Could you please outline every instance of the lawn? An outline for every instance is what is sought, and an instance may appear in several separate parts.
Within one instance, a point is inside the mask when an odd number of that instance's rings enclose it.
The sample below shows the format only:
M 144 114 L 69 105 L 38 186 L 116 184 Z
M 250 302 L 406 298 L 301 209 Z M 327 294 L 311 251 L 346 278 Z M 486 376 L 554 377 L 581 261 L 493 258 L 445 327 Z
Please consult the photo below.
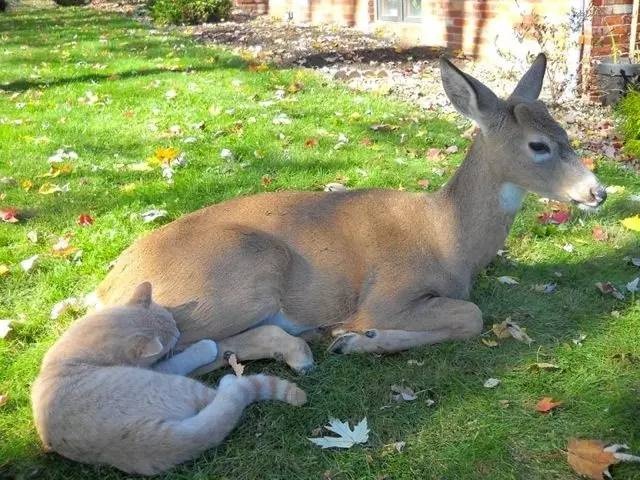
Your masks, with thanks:
M 458 165 L 468 144 L 459 119 L 429 116 L 386 97 L 354 93 L 304 71 L 273 69 L 198 43 L 178 33 L 154 30 L 126 18 L 85 9 L 66 8 L 18 12 L 0 16 L 0 208 L 16 207 L 24 216 L 19 223 L 0 222 L 0 263 L 9 269 L 0 278 L 0 318 L 12 320 L 12 330 L 0 343 L 0 393 L 9 397 L 0 410 L 0 478 L 74 479 L 125 478 L 112 468 L 80 465 L 41 451 L 31 419 L 29 388 L 44 352 L 78 315 L 69 311 L 56 320 L 49 318 L 54 303 L 90 292 L 105 275 L 110 262 L 139 235 L 197 208 L 240 195 L 284 189 L 320 190 L 329 182 L 340 182 L 351 188 L 382 187 L 414 191 L 439 189 Z M 563 452 L 570 437 L 585 437 L 626 444 L 640 453 L 640 304 L 630 292 L 623 301 L 599 294 L 593 283 L 607 280 L 621 288 L 640 273 L 625 257 L 640 257 L 638 234 L 621 227 L 620 220 L 640 211 L 638 175 L 601 160 L 596 171 L 604 183 L 621 187 L 595 215 L 574 211 L 569 222 L 557 228 L 541 229 L 536 218 L 546 207 L 530 195 L 508 241 L 509 254 L 500 258 L 479 278 L 472 295 L 485 314 L 486 331 L 510 315 L 535 341 L 530 345 L 510 339 L 491 349 L 477 339 L 382 356 L 360 355 L 344 357 L 325 354 L 323 344 L 313 348 L 319 367 L 304 378 L 273 362 L 248 363 L 248 372 L 267 371 L 295 380 L 309 393 L 309 404 L 297 409 L 275 404 L 253 405 L 225 444 L 166 474 L 166 479 L 562 479 L 573 478 Z M 354 422 L 366 416 L 371 430 L 369 443 L 344 451 L 322 451 L 306 439 L 331 417 Z M 170 183 L 154 159 L 167 147 L 184 154 L 186 165 L 176 168 Z M 416 401 L 399 403 L 389 400 L 392 384 L 406 385 L 418 393 Z M 545 395 L 565 403 L 547 416 L 535 411 L 535 403 Z M 61 147 L 78 155 L 50 173 L 49 158 Z M 628 465 L 614 467 L 615 479 L 640 479 L 640 468 Z M 166 210 L 167 216 L 145 224 L 140 214 L 152 209 Z M 538 371 L 529 367 L 539 361 L 558 365 L 557 371 Z M 39 262 L 26 273 L 19 263 L 37 253 Z M 591 233 L 595 225 L 603 228 L 609 239 L 596 242 Z M 557 290 L 549 295 L 533 287 L 555 281 Z M 511 287 L 496 280 L 507 274 L 521 283 Z M 502 382 L 492 390 L 482 386 L 490 376 Z M 61 237 L 67 238 L 70 248 L 53 252 Z M 456 145 L 461 153 L 445 154 L 434 150 Z M 85 214 L 95 220 L 89 225 L 78 225 L 78 216 Z M 400 454 L 390 444 L 407 442 Z M 203 379 L 214 383 L 219 374 Z

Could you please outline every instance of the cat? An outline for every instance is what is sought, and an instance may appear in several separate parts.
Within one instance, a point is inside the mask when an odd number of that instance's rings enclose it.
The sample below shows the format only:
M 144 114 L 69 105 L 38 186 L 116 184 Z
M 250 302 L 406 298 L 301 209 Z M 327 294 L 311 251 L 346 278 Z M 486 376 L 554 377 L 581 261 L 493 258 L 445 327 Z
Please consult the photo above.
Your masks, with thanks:
M 127 304 L 87 315 L 72 325 L 44 356 L 40 372 L 32 387 L 32 403 L 36 428 L 45 448 L 78 462 L 110 465 L 130 474 L 154 475 L 192 458 L 221 442 L 237 424 L 244 408 L 254 401 L 277 400 L 300 406 L 306 402 L 306 394 L 294 384 L 277 377 L 262 375 L 239 376 L 229 375 L 222 378 L 216 391 L 185 375 L 217 357 L 217 346 L 212 340 L 201 340 L 180 353 L 161 361 L 172 349 L 180 336 L 175 321 L 169 312 L 152 301 L 151 285 L 147 282 L 138 285 Z

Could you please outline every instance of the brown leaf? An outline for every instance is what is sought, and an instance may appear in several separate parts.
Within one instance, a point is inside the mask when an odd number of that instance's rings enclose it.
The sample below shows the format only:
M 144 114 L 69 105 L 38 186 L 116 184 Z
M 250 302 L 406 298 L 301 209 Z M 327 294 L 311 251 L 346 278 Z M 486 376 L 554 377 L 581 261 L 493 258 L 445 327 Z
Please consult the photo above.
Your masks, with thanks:
M 610 295 L 619 300 L 624 300 L 625 296 L 619 291 L 616 288 L 611 282 L 598 282 L 594 284 L 598 290 L 604 295 Z
M 314 148 L 314 147 L 318 146 L 318 140 L 315 138 L 309 138 L 305 140 L 304 145 L 307 148 Z
M 0 209 L 0 219 L 5 222 L 10 223 L 16 223 L 20 221 L 20 212 L 15 208 L 11 207 L 8 207 Z
M 374 144 L 373 140 L 368 137 L 365 137 L 360 140 L 360 144 L 361 144 L 364 146 L 371 146 Z
M 600 440 L 584 439 L 574 439 L 569 440 L 567 451 L 567 460 L 572 469 L 577 473 L 593 480 L 603 480 L 606 478 L 611 478 L 609 467 L 620 462 L 640 462 L 640 457 L 620 452 L 620 450 L 627 449 L 627 445 L 614 444 L 609 446 Z
M 0 407 L 4 406 L 7 402 L 9 398 L 8 395 L 4 394 L 0 394 Z
M 268 175 L 263 175 L 261 179 L 261 183 L 263 187 L 265 187 L 271 184 L 273 181 L 272 177 Z
M 243 375 L 244 369 L 244 365 L 241 364 L 237 359 L 236 355 L 233 353 L 229 356 L 228 360 L 228 363 L 234 371 L 235 375 L 239 377 Z
M 421 188 L 426 189 L 429 187 L 430 183 L 431 182 L 427 179 L 421 179 L 420 181 L 419 179 L 417 183 Z
M 559 370 L 560 368 L 558 365 L 550 363 L 543 362 L 540 362 L 532 364 L 528 367 L 531 370 L 539 370 L 537 371 L 546 370 Z
M 497 342 L 494 340 L 482 338 L 481 341 L 484 345 L 488 347 L 493 348 L 498 346 L 498 342 Z
M 592 231 L 592 236 L 594 240 L 602 242 L 606 242 L 607 241 L 609 237 L 608 232 L 607 232 L 600 226 L 595 226 Z
M 536 411 L 543 413 L 549 413 L 550 411 L 563 404 L 562 400 L 558 402 L 553 402 L 553 397 L 544 397 L 538 401 L 536 405 Z

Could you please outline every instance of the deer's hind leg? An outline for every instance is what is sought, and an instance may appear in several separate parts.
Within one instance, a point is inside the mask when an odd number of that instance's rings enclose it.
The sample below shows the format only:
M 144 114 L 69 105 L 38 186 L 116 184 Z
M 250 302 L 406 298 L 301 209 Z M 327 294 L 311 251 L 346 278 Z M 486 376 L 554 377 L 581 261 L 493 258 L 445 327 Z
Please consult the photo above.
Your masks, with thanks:
M 192 375 L 201 375 L 228 365 L 228 353 L 234 353 L 239 361 L 264 359 L 269 358 L 283 361 L 293 369 L 300 373 L 306 373 L 314 368 L 314 362 L 312 353 L 307 343 L 301 338 L 291 335 L 281 328 L 275 325 L 263 325 L 217 342 L 218 349 L 220 353 L 215 361 L 201 367 L 194 371 Z
M 468 339 L 481 333 L 483 323 L 481 310 L 473 302 L 443 297 L 434 297 L 411 302 L 407 305 L 390 302 L 385 307 L 375 308 L 364 308 L 359 311 L 338 330 L 333 332 L 335 339 L 329 347 L 329 351 L 342 354 L 358 352 L 374 352 L 379 353 L 400 351 L 423 345 L 428 345 L 446 341 Z

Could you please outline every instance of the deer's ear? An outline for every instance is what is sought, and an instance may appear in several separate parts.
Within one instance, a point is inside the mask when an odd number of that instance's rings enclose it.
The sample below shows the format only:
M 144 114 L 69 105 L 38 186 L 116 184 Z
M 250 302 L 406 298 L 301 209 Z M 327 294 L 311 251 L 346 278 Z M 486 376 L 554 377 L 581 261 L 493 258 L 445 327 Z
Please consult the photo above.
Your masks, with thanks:
M 540 53 L 536 58 L 528 70 L 519 81 L 512 94 L 511 97 L 518 97 L 530 101 L 538 100 L 542 87 L 546 69 L 547 59 L 544 53 Z
M 455 108 L 462 114 L 476 122 L 482 130 L 486 130 L 490 124 L 491 120 L 496 113 L 499 101 L 495 94 L 487 87 L 479 81 L 470 75 L 464 73 L 447 59 L 441 56 L 440 61 L 440 66 L 442 81 L 445 92 Z
M 133 306 L 141 306 L 148 309 L 151 304 L 152 298 L 152 285 L 148 282 L 144 282 L 137 286 L 127 304 Z

